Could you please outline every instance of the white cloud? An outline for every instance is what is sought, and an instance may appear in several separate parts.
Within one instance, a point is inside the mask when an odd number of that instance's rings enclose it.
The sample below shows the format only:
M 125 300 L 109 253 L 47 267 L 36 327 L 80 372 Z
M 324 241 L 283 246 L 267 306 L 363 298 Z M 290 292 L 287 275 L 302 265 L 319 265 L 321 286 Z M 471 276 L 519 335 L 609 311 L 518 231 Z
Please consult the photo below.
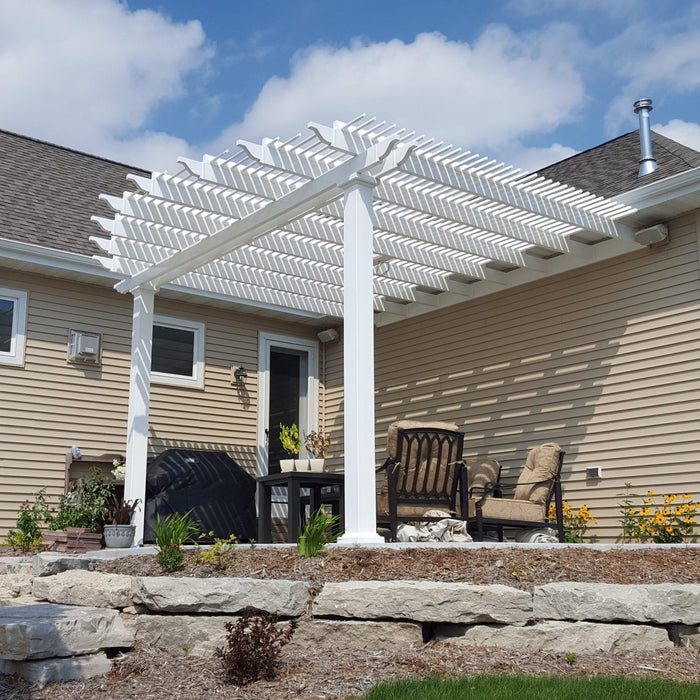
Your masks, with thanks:
M 183 79 L 189 72 L 203 67 L 211 56 L 199 21 L 178 24 L 151 10 L 131 11 L 115 0 L 24 0 L 0 3 L 0 86 L 3 96 L 0 106 L 0 125 L 5 128 L 121 160 L 131 158 L 133 164 L 153 165 L 151 158 L 159 159 L 172 138 L 164 134 L 141 133 L 152 111 L 164 101 L 177 99 L 183 95 Z
M 687 146 L 695 150 L 700 151 L 700 124 L 687 122 L 677 119 L 669 121 L 666 125 L 660 124 L 654 124 L 652 128 L 663 135 Z
M 555 143 L 548 147 L 515 148 L 511 151 L 510 164 L 527 171 L 535 171 L 539 169 L 575 155 L 579 151 L 559 143 Z
M 566 25 L 552 25 L 535 34 L 517 36 L 504 26 L 490 26 L 473 45 L 449 40 L 438 34 L 421 34 L 410 44 L 396 39 L 385 43 L 366 44 L 358 41 L 347 47 L 316 46 L 296 55 L 289 78 L 275 77 L 269 80 L 242 122 L 231 126 L 211 147 L 215 152 L 234 145 L 235 138 L 258 139 L 263 136 L 288 136 L 304 127 L 309 120 L 330 123 L 335 119 L 348 120 L 362 112 L 474 150 L 483 150 L 488 155 L 509 147 L 524 135 L 551 130 L 570 119 L 583 98 L 583 84 L 574 64 L 578 38 Z
M 511 0 L 506 4 L 509 10 L 525 16 L 544 14 L 550 14 L 560 11 L 582 13 L 592 13 L 596 15 L 605 14 L 613 18 L 622 19 L 636 14 L 648 3 L 644 0 L 587 0 L 583 2 L 579 0 Z

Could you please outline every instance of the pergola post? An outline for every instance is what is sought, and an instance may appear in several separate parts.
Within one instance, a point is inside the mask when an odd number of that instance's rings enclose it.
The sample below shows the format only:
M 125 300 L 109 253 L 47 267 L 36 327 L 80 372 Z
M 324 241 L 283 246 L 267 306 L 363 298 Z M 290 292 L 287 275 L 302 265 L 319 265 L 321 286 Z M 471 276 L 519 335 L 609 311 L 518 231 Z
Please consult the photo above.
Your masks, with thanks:
M 135 513 L 133 522 L 136 526 L 133 546 L 143 545 L 147 455 L 150 396 L 150 380 L 155 292 L 151 289 L 141 287 L 134 291 L 129 404 L 126 459 L 125 500 L 133 500 L 140 499 L 141 503 Z
M 345 531 L 338 543 L 350 545 L 379 543 L 384 541 L 376 532 L 374 391 L 373 267 L 373 189 L 377 183 L 375 179 L 356 177 L 351 180 L 344 193 L 344 440 L 345 462 Z

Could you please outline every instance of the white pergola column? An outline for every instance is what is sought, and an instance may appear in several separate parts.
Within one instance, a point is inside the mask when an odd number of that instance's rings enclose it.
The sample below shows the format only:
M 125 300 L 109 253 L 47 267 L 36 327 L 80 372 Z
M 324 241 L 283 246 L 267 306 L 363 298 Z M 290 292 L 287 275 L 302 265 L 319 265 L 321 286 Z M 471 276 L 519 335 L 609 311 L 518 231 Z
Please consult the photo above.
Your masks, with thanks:
M 373 271 L 373 189 L 378 182 L 370 178 L 355 177 L 350 182 L 344 193 L 344 372 L 345 532 L 338 542 L 349 545 L 382 543 L 383 539 L 376 532 L 374 381 Z
M 150 379 L 155 291 L 147 288 L 139 288 L 133 292 L 134 301 L 133 314 L 130 383 L 126 461 L 125 492 L 125 500 L 142 500 L 133 518 L 136 529 L 133 546 L 143 545 L 147 457 L 150 393 Z

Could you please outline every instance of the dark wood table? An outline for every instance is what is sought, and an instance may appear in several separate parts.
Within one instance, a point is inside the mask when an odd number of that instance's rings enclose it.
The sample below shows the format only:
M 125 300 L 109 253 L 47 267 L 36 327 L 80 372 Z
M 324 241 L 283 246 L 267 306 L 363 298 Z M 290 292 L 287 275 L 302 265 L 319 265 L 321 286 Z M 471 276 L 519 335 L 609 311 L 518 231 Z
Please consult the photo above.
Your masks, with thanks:
M 337 503 L 342 528 L 344 512 L 344 474 L 306 471 L 292 471 L 257 477 L 258 526 L 258 542 L 263 543 L 271 543 L 272 493 L 273 487 L 287 487 L 288 531 L 288 542 L 294 543 L 298 541 L 301 513 L 301 489 L 306 488 L 310 489 L 310 508 L 312 513 L 324 503 Z M 321 491 L 323 487 L 334 486 L 339 487 L 337 492 L 331 496 L 324 496 Z

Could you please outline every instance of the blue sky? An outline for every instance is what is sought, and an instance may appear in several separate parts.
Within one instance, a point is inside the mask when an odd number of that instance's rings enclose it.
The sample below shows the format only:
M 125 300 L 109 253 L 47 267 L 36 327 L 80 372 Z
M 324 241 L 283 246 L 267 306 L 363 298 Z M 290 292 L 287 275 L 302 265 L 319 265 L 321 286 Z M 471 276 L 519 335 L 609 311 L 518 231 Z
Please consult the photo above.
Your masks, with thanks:
M 630 131 L 638 126 L 631 105 L 639 97 L 653 97 L 652 127 L 700 151 L 700 2 L 631 0 L 356 0 L 349 2 L 305 0 L 0 0 L 0 127 L 143 167 L 174 170 L 177 155 L 193 157 L 235 148 L 236 139 L 258 140 L 266 135 L 287 137 L 304 130 L 308 121 L 348 120 L 362 112 L 531 170 Z

